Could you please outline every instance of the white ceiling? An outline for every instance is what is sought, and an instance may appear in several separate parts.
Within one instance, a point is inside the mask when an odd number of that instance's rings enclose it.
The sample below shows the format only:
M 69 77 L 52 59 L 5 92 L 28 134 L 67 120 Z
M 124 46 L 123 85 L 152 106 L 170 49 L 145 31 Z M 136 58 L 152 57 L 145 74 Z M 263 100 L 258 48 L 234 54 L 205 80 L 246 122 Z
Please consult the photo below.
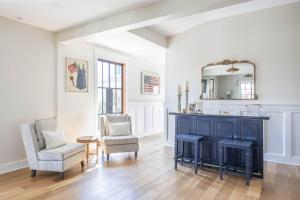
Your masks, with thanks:
M 164 64 L 165 60 L 165 51 L 166 49 L 143 38 L 132 33 L 125 31 L 124 32 L 114 33 L 107 33 L 109 34 L 104 33 L 91 36 L 87 39 L 85 39 L 85 41 L 100 45 L 106 47 L 120 51 L 125 53 L 131 55 L 138 57 L 160 64 Z
M 248 2 L 232 6 L 211 11 L 197 14 L 189 16 L 168 21 L 158 24 L 149 27 L 149 28 L 162 35 L 166 37 L 169 37 L 188 30 L 201 24 L 209 21 L 226 17 L 255 11 L 272 7 L 283 5 L 300 1 L 300 0 L 253 0 Z
M 21 22 L 52 31 L 58 31 L 93 20 L 93 19 L 106 17 L 112 15 L 128 10 L 143 6 L 160 1 L 161 0 L 0 0 L 0 16 L 6 17 L 15 20 L 20 20 L 16 18 L 22 18 Z

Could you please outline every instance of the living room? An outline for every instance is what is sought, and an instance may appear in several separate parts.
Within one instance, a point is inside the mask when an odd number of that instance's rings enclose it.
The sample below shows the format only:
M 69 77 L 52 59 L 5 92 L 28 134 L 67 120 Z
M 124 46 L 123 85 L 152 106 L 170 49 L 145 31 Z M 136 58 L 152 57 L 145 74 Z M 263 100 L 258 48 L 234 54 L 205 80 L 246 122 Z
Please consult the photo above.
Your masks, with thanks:
M 0 1 L 0 52 L 2 64 L 1 83 L 5 86 L 1 98 L 0 167 L 0 199 L 214 199 L 297 199 L 299 195 L 300 170 L 299 127 L 300 122 L 299 64 L 300 4 L 298 0 L 260 0 L 215 1 L 148 0 L 76 1 L 62 0 L 30 1 Z

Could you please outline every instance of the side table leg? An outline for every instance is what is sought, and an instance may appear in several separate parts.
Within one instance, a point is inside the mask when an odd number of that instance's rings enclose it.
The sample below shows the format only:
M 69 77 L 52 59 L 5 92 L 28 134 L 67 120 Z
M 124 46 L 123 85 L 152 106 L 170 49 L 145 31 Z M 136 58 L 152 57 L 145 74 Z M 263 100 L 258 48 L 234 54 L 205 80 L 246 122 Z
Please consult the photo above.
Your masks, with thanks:
M 89 152 L 89 143 L 87 143 L 86 146 L 86 158 L 88 164 Z
M 98 164 L 99 153 L 99 149 L 98 142 L 96 142 L 96 159 L 97 157 L 96 163 Z

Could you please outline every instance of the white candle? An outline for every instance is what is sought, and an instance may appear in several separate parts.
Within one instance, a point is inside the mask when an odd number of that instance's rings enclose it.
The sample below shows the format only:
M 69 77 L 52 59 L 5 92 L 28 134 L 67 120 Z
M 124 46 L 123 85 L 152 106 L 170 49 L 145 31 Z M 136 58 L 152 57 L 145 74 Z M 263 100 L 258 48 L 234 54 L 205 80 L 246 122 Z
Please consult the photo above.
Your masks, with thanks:
M 181 89 L 181 85 L 178 85 L 178 95 L 181 95 L 181 91 L 182 93 Z
M 189 90 L 189 82 L 187 81 L 185 81 L 184 86 L 185 91 L 188 92 Z

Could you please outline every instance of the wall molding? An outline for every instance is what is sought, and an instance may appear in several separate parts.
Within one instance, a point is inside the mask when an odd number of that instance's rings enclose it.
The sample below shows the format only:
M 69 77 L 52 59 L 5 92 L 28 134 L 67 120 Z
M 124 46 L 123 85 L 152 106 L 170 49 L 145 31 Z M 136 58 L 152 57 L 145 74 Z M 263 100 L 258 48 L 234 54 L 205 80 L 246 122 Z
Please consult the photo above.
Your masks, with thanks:
M 28 167 L 28 164 L 26 159 L 22 160 L 1 164 L 0 165 L 0 174 L 2 174 L 18 170 L 24 168 Z
M 128 114 L 132 117 L 132 122 L 133 134 L 139 137 L 143 137 L 159 133 L 164 131 L 164 111 L 163 102 L 158 100 L 157 101 L 153 100 L 155 101 L 128 101 L 127 104 L 127 110 Z

